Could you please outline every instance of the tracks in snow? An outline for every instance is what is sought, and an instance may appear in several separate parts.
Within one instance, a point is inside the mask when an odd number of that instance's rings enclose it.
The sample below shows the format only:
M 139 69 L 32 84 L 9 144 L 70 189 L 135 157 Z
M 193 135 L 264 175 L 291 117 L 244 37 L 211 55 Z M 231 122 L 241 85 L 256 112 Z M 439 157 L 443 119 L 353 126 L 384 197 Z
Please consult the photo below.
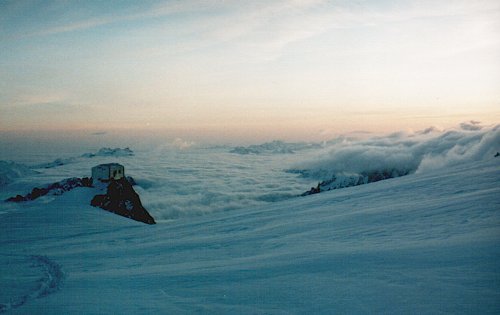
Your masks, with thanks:
M 61 266 L 46 256 L 35 255 L 26 257 L 27 261 L 31 262 L 31 267 L 39 269 L 42 275 L 36 282 L 35 286 L 27 292 L 18 296 L 12 297 L 9 302 L 4 304 L 0 303 L 0 314 L 9 310 L 17 308 L 25 304 L 30 300 L 44 297 L 58 290 L 64 278 L 64 274 L 62 271 Z

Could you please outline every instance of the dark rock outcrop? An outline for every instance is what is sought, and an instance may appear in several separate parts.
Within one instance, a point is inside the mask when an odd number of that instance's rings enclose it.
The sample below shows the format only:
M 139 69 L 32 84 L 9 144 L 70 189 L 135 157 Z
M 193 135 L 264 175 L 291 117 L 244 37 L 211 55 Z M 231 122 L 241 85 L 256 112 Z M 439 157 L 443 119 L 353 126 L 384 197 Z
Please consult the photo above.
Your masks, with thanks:
M 102 195 L 97 195 L 91 200 L 91 205 L 95 207 L 99 207 L 103 209 L 134 220 L 149 224 L 154 224 L 156 223 L 154 219 L 143 206 L 138 195 L 134 190 L 131 183 L 127 179 L 123 178 L 118 180 L 111 180 L 108 185 L 106 194 Z
M 154 219 L 143 206 L 138 195 L 134 190 L 132 186 L 137 184 L 132 177 L 128 176 L 119 180 L 112 180 L 107 183 L 107 193 L 97 195 L 91 200 L 91 205 L 135 220 L 149 224 L 156 224 Z M 7 202 L 24 202 L 33 200 L 46 195 L 59 195 L 78 187 L 93 187 L 92 179 L 87 177 L 81 178 L 70 178 L 42 187 L 34 187 L 31 192 L 26 195 L 18 195 L 4 200 Z
M 77 187 L 92 187 L 92 179 L 85 177 L 81 178 L 73 177 L 75 178 L 70 178 L 39 188 L 37 187 L 33 188 L 31 192 L 24 196 L 20 195 L 6 199 L 7 202 L 20 202 L 34 200 L 40 197 L 44 196 L 48 194 L 55 195 L 60 195 Z
M 127 181 L 133 186 L 137 185 L 137 184 L 134 178 L 130 176 L 126 176 Z
M 331 179 L 320 182 L 317 187 L 313 187 L 308 191 L 304 192 L 301 196 L 306 196 L 322 192 L 327 191 L 344 188 L 366 184 L 375 182 L 387 179 L 403 176 L 410 174 L 410 170 L 398 170 L 394 169 L 392 170 L 387 170 L 367 172 L 363 172 L 360 174 L 355 174 L 345 175 L 341 174 L 333 175 Z

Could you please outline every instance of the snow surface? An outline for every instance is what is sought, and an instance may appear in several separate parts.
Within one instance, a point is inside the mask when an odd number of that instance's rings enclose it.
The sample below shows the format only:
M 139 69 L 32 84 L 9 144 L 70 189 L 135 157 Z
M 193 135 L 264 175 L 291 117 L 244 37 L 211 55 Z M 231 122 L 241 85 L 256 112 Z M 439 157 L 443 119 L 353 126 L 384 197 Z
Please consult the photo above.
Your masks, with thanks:
M 158 225 L 148 226 L 90 206 L 90 201 L 99 189 L 80 187 L 58 196 L 47 196 L 25 203 L 0 203 L 0 311 L 9 314 L 127 314 L 145 313 L 173 314 L 302 314 L 306 313 L 345 314 L 387 313 L 438 314 L 500 314 L 500 159 L 489 154 L 498 149 L 497 128 L 483 129 L 475 127 L 454 133 L 455 145 L 446 133 L 433 130 L 418 135 L 451 142 L 447 149 L 431 156 L 441 160 L 433 167 L 405 176 L 305 197 L 295 196 L 309 186 L 308 179 L 282 171 L 301 161 L 315 161 L 314 155 L 309 150 L 291 155 L 238 155 L 227 152 L 227 148 L 199 148 L 192 146 L 177 150 L 167 147 L 137 153 L 131 157 L 97 157 L 27 175 L 0 188 L 2 199 L 63 178 L 88 176 L 92 165 L 112 161 L 121 162 L 140 185 L 136 186 L 145 207 L 160 221 Z M 376 141 L 390 142 L 403 135 L 393 135 Z
M 27 166 L 20 163 L 16 163 L 12 161 L 0 161 L 0 187 L 8 184 L 12 182 L 21 177 L 35 174 L 36 172 L 32 170 Z

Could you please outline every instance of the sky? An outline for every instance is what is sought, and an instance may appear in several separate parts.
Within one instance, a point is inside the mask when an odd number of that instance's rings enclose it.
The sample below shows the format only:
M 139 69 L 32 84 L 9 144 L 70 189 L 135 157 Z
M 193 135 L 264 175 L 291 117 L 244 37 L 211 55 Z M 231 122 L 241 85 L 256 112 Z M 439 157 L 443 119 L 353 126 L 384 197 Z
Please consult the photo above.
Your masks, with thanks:
M 235 138 L 302 139 L 325 140 L 339 134 L 358 132 L 386 132 L 435 126 L 444 128 L 471 120 L 494 125 L 500 121 L 500 1 L 324 1 L 320 0 L 264 1 L 22 1 L 0 1 L 0 132 L 61 132 L 84 131 L 90 133 L 124 130 L 135 132 L 168 131 L 173 135 Z

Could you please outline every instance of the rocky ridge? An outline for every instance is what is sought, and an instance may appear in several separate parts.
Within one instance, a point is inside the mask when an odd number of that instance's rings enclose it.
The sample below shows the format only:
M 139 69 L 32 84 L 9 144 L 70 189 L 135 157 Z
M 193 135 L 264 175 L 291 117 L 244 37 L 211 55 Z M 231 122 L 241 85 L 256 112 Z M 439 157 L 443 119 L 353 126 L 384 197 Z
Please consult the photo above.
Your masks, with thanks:
M 154 224 L 156 223 L 154 219 L 143 206 L 138 194 L 134 190 L 130 182 L 124 178 L 117 180 L 111 180 L 108 185 L 106 194 L 99 194 L 94 197 L 91 202 L 91 205 L 95 207 L 99 207 L 103 209 L 131 219 L 148 224 Z
M 25 195 L 17 195 L 4 200 L 7 202 L 24 202 L 31 201 L 46 195 L 59 195 L 78 187 L 90 187 L 101 186 L 106 189 L 106 194 L 98 194 L 91 200 L 91 205 L 95 207 L 99 207 L 107 211 L 138 221 L 148 224 L 156 224 L 154 219 L 143 206 L 139 196 L 132 187 L 136 184 L 133 178 L 129 176 L 118 180 L 112 180 L 102 183 L 93 183 L 92 179 L 87 177 L 81 178 L 70 178 L 42 187 L 34 187 L 31 192 Z

